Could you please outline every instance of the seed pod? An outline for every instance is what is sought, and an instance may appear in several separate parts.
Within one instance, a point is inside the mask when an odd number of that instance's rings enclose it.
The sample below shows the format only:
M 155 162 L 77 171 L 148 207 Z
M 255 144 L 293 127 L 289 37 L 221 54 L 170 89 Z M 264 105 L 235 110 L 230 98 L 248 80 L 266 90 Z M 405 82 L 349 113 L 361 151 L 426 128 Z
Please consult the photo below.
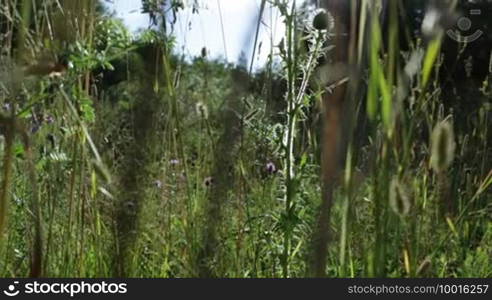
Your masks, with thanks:
M 448 168 L 451 164 L 454 158 L 455 151 L 456 145 L 453 131 L 452 126 L 448 121 L 443 121 L 436 126 L 433 131 L 431 139 L 431 167 L 438 173 L 442 172 Z
M 409 194 L 405 187 L 401 184 L 397 178 L 393 178 L 390 185 L 389 195 L 390 205 L 394 212 L 402 217 L 407 215 L 410 211 L 411 206 L 411 202 Z

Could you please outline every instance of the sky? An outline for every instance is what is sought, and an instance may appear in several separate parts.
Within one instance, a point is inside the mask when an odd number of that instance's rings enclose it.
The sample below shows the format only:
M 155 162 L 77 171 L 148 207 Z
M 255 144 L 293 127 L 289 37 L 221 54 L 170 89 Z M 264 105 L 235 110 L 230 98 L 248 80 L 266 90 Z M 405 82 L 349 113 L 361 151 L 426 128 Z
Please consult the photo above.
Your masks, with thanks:
M 185 10 L 180 11 L 173 31 L 177 39 L 177 51 L 191 57 L 200 55 L 203 47 L 206 47 L 209 58 L 222 58 L 233 63 L 238 63 L 241 56 L 245 57 L 248 65 L 250 66 L 260 8 L 261 0 L 199 0 L 199 5 L 198 13 L 192 14 L 192 0 L 183 1 L 188 4 Z M 263 14 L 255 56 L 253 60 L 255 68 L 261 67 L 266 61 L 272 45 L 277 46 L 284 34 L 285 26 L 278 10 L 267 4 Z M 121 18 L 130 30 L 134 32 L 141 28 L 146 28 L 149 22 L 147 15 L 141 13 L 141 0 L 114 0 L 107 3 L 109 8 L 116 13 L 116 17 Z

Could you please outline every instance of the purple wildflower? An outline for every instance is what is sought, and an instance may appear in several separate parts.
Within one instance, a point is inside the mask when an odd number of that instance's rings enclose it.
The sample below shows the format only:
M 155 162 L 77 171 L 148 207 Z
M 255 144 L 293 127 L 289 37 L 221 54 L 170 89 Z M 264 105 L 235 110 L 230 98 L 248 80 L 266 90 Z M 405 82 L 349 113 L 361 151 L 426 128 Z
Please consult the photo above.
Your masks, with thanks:
M 270 174 L 273 174 L 277 172 L 277 169 L 274 163 L 270 161 L 270 162 L 267 163 L 265 167 L 266 172 Z
M 39 130 L 41 126 L 39 124 L 35 123 L 34 123 L 31 128 L 31 133 L 35 133 Z
M 44 118 L 44 119 L 46 123 L 51 124 L 54 122 L 54 117 L 50 115 L 49 115 Z

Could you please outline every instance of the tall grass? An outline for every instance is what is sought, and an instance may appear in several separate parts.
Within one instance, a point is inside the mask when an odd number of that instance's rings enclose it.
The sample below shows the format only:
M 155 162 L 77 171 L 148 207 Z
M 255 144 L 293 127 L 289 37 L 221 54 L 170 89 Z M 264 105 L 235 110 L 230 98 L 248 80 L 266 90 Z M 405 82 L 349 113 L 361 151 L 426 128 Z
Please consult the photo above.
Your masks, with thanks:
M 450 99 L 444 99 L 442 61 L 453 58 L 443 56 L 443 31 L 425 40 L 407 37 L 401 17 L 407 7 L 405 1 L 322 1 L 325 13 L 291 1 L 261 1 L 259 17 L 250 28 L 255 37 L 253 59 L 259 50 L 258 34 L 269 11 L 277 11 L 287 28 L 282 42 L 271 49 L 267 70 L 254 71 L 252 64 L 239 66 L 208 58 L 206 49 L 190 62 L 177 54 L 172 33 L 173 21 L 155 1 L 142 1 L 156 27 L 133 35 L 118 21 L 105 14 L 97 1 L 3 1 L 0 13 L 1 44 L 0 79 L 1 186 L 0 191 L 0 272 L 3 276 L 251 277 L 424 277 L 491 277 L 492 226 L 490 220 L 491 151 L 490 146 L 490 72 L 480 85 L 481 104 L 468 115 L 461 115 Z M 171 1 L 167 8 L 179 16 L 184 7 Z M 450 10 L 440 12 L 451 14 L 458 1 L 452 1 Z M 404 39 L 409 49 L 399 48 Z

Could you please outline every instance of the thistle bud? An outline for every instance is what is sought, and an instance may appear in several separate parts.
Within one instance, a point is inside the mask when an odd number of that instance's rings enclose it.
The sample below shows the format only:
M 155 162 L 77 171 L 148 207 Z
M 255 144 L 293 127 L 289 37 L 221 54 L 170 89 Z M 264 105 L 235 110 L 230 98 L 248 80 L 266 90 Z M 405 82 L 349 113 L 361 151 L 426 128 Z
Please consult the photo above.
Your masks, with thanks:
M 324 30 L 328 29 L 328 21 L 329 23 L 328 14 L 324 11 L 320 11 L 322 12 L 318 12 L 313 19 L 313 27 L 318 30 Z
M 196 105 L 195 110 L 196 108 L 196 113 L 204 119 L 208 119 L 208 110 L 206 106 L 203 102 L 198 102 Z
M 214 178 L 212 177 L 206 177 L 204 181 L 205 188 L 206 187 L 211 187 L 214 183 Z
M 333 16 L 326 9 L 320 8 L 319 8 L 310 13 L 308 17 L 307 16 L 308 23 L 306 24 L 308 28 L 310 28 L 314 29 L 318 31 L 328 32 L 328 33 L 332 32 L 335 26 L 335 22 Z

